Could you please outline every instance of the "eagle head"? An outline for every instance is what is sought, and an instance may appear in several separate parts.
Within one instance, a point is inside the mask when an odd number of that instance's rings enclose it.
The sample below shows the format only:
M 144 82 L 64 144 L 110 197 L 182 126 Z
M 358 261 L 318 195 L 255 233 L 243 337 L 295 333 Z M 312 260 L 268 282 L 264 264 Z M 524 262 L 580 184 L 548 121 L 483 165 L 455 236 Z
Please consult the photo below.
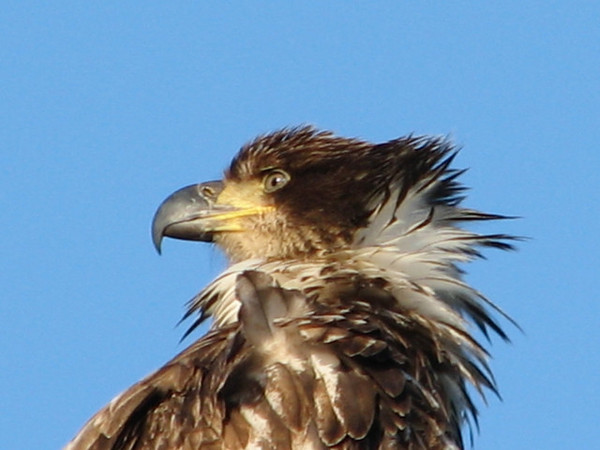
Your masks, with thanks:
M 373 144 L 362 140 L 335 136 L 332 132 L 319 131 L 311 127 L 299 127 L 280 131 L 259 137 L 242 148 L 226 171 L 223 180 L 188 186 L 176 192 L 165 200 L 157 211 L 153 223 L 153 240 L 159 252 L 162 237 L 216 242 L 234 262 L 255 258 L 267 260 L 307 259 L 334 253 L 361 245 L 384 205 L 392 200 L 398 206 L 416 185 L 438 177 L 448 164 L 439 162 L 452 150 L 450 145 L 438 139 L 407 137 L 380 144 Z M 428 193 L 427 199 L 414 205 L 421 213 L 429 207 L 423 203 L 440 202 L 457 188 L 451 180 Z M 393 213 L 388 219 L 395 220 Z

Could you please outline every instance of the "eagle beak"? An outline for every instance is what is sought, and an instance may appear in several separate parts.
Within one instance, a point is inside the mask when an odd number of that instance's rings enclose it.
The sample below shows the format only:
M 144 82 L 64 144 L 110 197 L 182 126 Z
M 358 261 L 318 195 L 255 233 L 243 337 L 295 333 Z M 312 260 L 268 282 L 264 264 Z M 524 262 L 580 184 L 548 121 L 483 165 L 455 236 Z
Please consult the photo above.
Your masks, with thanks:
M 215 207 L 216 201 L 223 189 L 223 184 L 220 180 L 188 186 L 176 191 L 162 202 L 155 214 L 152 223 L 152 239 L 155 247 L 159 254 L 161 253 L 161 243 L 164 236 L 179 239 L 212 242 L 213 238 L 213 228 L 210 219 L 216 214 L 224 212 L 222 207 Z

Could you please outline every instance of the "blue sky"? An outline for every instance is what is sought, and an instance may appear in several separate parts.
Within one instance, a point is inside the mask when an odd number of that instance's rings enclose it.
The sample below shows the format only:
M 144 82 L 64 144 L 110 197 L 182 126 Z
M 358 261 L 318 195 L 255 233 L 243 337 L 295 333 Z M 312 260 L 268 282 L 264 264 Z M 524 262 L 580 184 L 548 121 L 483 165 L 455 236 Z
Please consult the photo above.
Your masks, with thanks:
M 463 148 L 455 166 L 470 168 L 463 181 L 472 188 L 467 204 L 485 211 L 522 216 L 519 220 L 484 226 L 485 231 L 530 236 L 517 253 L 487 252 L 488 260 L 470 265 L 468 280 L 506 310 L 525 329 L 523 334 L 506 322 L 512 344 L 493 339 L 492 363 L 503 399 L 490 398 L 481 408 L 481 433 L 475 436 L 475 449 L 590 448 L 597 439 L 600 396 L 599 307 L 596 285 L 600 263 L 599 227 L 600 111 L 600 7 L 596 1 L 454 2 L 126 2 L 4 2 L 0 10 L 0 190 L 3 231 L 0 237 L 0 390 L 3 394 L 0 432 L 6 449 L 57 448 L 66 443 L 93 413 L 121 391 L 168 360 L 192 340 L 178 344 L 185 327 L 176 327 L 185 303 L 223 268 L 225 262 L 216 249 L 198 243 L 167 241 L 161 258 L 153 250 L 148 227 L 157 205 L 173 190 L 191 183 L 217 178 L 241 144 L 255 135 L 287 125 L 310 123 L 345 135 L 380 141 L 410 133 L 447 135 Z

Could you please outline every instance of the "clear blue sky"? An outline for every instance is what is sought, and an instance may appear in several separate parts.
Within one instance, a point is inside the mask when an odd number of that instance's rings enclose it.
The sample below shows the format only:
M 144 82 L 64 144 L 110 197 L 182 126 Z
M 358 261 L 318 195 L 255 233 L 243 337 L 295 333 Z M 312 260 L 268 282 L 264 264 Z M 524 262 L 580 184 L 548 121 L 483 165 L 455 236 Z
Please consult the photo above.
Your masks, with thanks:
M 156 206 L 175 188 L 217 177 L 241 144 L 258 134 L 286 125 L 310 123 L 347 135 L 379 141 L 413 132 L 451 136 L 463 149 L 455 165 L 470 168 L 463 180 L 472 188 L 467 204 L 485 211 L 522 216 L 521 220 L 486 226 L 485 231 L 507 232 L 532 237 L 515 253 L 487 252 L 488 259 L 470 266 L 468 280 L 508 311 L 525 330 L 524 335 L 506 323 L 513 344 L 493 340 L 493 366 L 504 400 L 489 397 L 489 406 L 481 405 L 481 433 L 475 436 L 475 449 L 590 448 L 596 445 L 600 412 L 600 303 L 598 295 L 600 161 L 600 7 L 597 1 L 482 2 L 323 1 L 303 2 L 52 2 L 6 1 L 0 8 L 0 190 L 3 231 L 0 237 L 0 374 L 2 447 L 12 449 L 57 448 L 65 444 L 92 414 L 122 390 L 155 369 L 192 341 L 178 344 L 185 327 L 176 327 L 185 303 L 224 267 L 217 250 L 199 243 L 166 241 L 162 258 L 152 249 L 149 227 Z

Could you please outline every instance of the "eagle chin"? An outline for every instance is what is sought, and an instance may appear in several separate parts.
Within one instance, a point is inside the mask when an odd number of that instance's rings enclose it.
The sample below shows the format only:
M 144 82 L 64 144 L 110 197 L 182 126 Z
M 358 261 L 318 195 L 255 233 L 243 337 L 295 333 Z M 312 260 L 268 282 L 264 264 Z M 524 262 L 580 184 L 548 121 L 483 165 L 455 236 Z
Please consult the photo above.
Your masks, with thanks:
M 457 151 L 444 139 L 410 136 L 379 144 L 341 137 L 309 127 L 298 127 L 263 135 L 241 148 L 221 180 L 185 187 L 164 200 L 153 219 L 152 238 L 159 252 L 163 237 L 213 242 L 225 252 L 232 264 L 189 303 L 186 317 L 196 317 L 187 334 L 208 317 L 213 319 L 210 331 L 154 373 L 132 386 L 99 411 L 68 445 L 67 449 L 236 449 L 240 448 L 347 449 L 463 449 L 463 427 L 477 421 L 477 410 L 470 396 L 471 388 L 483 395 L 486 390 L 496 392 L 486 349 L 472 336 L 472 327 L 508 339 L 492 315 L 506 315 L 462 279 L 461 265 L 478 257 L 483 246 L 510 250 L 512 237 L 504 234 L 478 234 L 460 226 L 467 223 L 505 218 L 462 207 L 464 189 L 457 180 L 462 171 L 449 167 Z

